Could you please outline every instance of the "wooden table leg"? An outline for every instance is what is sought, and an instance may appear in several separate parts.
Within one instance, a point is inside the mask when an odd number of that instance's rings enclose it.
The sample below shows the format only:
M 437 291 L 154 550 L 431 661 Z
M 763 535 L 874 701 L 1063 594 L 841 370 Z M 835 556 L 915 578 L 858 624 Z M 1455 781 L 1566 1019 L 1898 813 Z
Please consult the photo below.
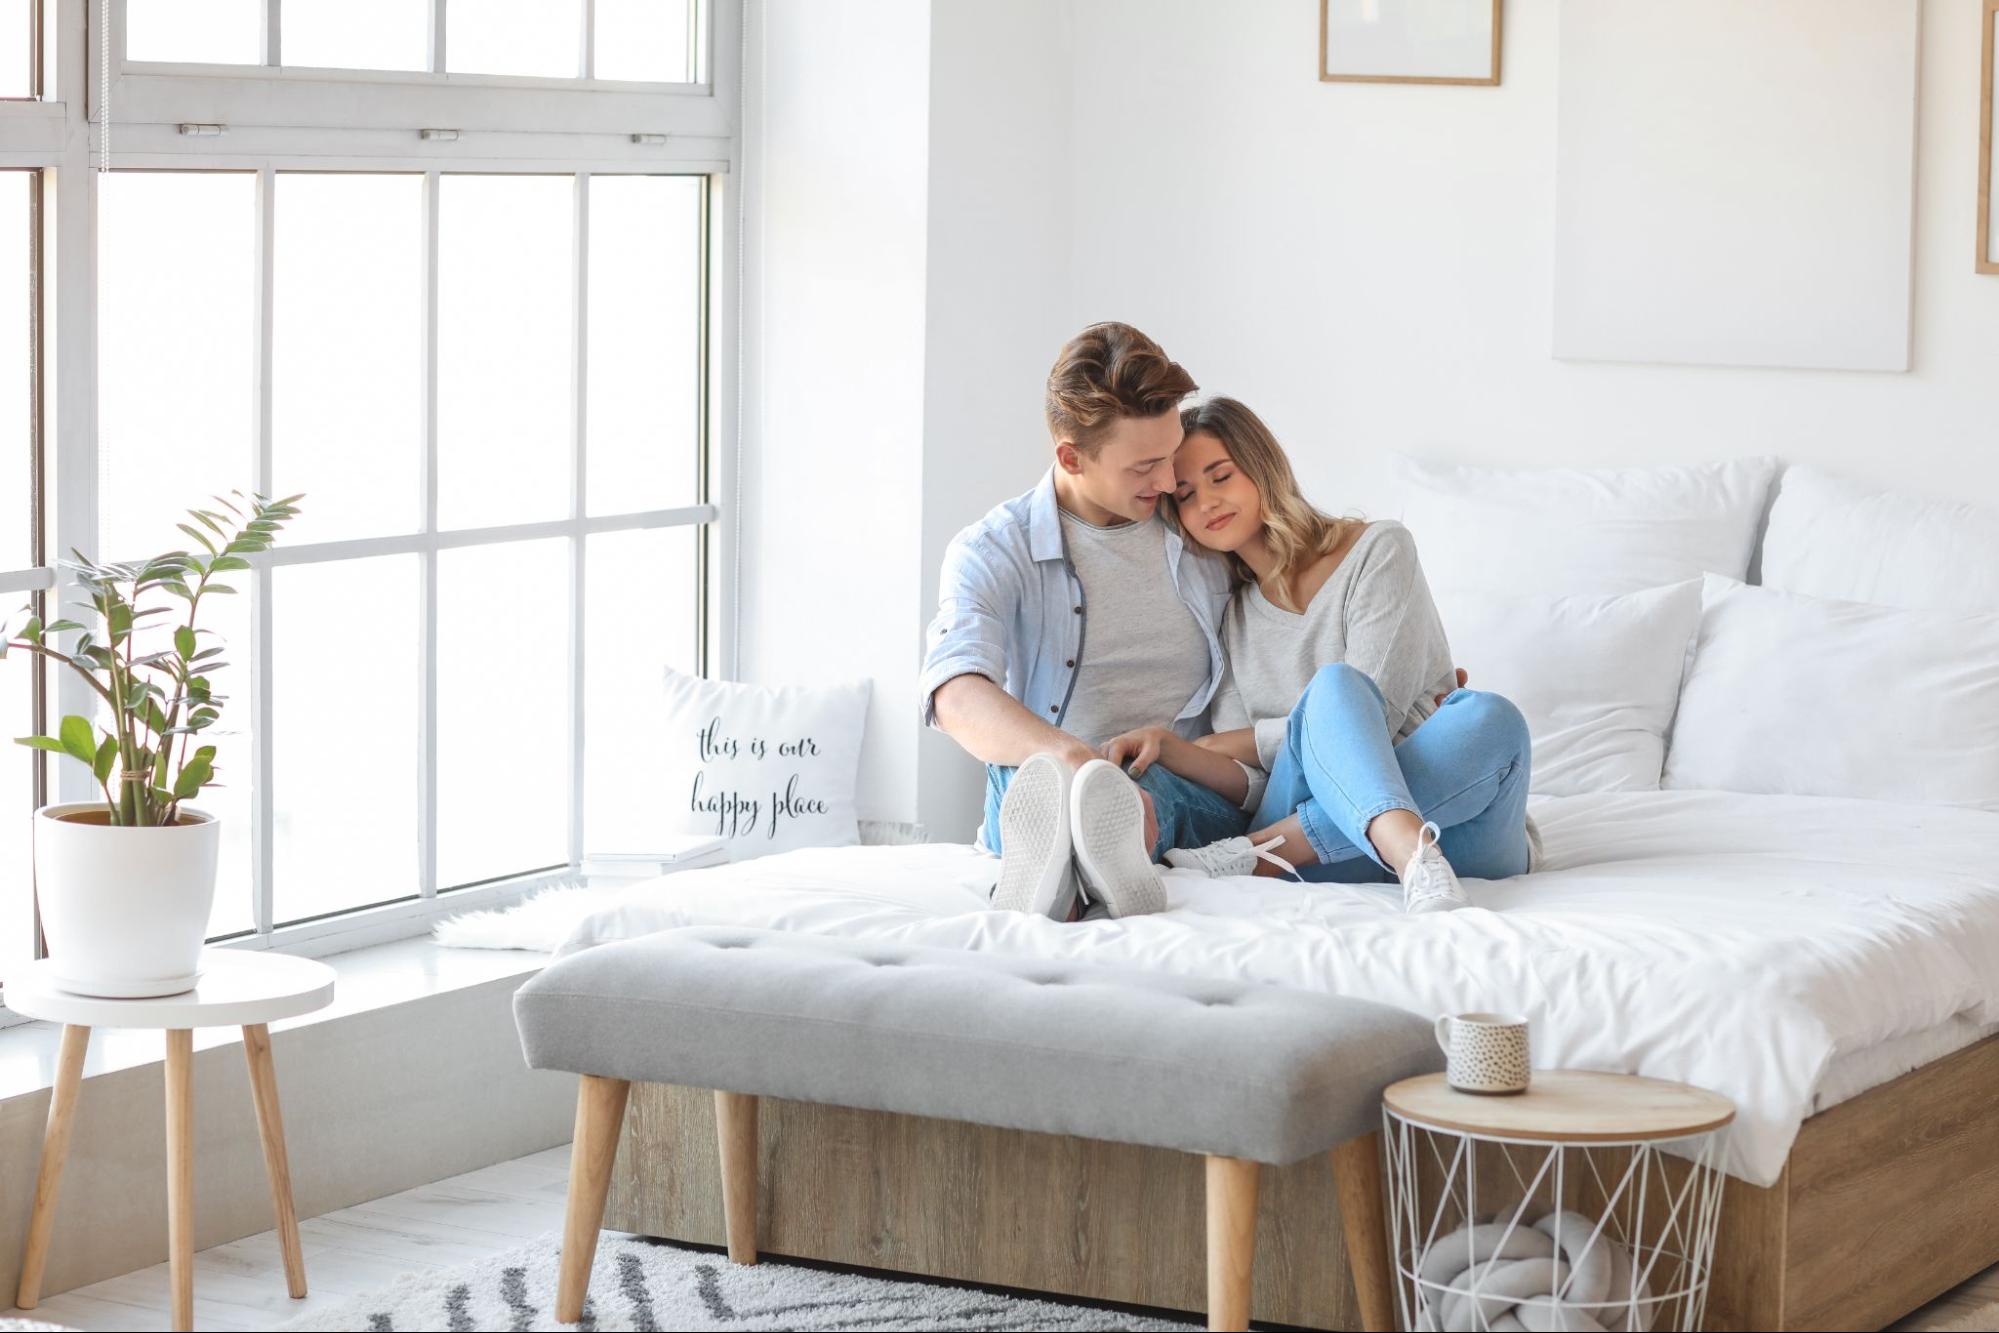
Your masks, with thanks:
M 67 1025 L 63 1030 L 46 1123 L 39 1170 L 17 1290 L 17 1307 L 24 1310 L 36 1308 L 52 1231 L 56 1203 L 74 1122 L 73 1118 L 90 1031 L 87 1026 Z
M 1206 1158 L 1206 1195 L 1208 1294 L 1208 1326 L 1210 1330 L 1247 1330 L 1249 1326 L 1258 1186 L 1260 1166 L 1254 1161 L 1211 1155 Z
M 307 1296 L 305 1268 L 288 1167 L 288 1160 L 268 1026 L 262 1023 L 243 1026 L 244 1049 L 276 1221 L 276 1228 L 283 1258 L 289 1295 L 296 1300 Z
M 165 1099 L 169 1249 L 172 1328 L 178 1333 L 193 1329 L 193 1140 L 192 1030 L 172 1028 L 166 1032 Z

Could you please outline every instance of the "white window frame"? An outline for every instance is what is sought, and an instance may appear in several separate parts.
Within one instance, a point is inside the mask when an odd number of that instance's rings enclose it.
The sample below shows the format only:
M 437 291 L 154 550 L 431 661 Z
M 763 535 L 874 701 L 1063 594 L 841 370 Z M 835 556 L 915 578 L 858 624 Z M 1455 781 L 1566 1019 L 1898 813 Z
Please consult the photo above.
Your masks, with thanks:
M 178 65 L 123 59 L 124 0 L 112 0 L 112 168 L 253 171 L 257 173 L 258 290 L 254 486 L 271 491 L 271 309 L 275 175 L 288 169 L 423 173 L 425 416 L 421 530 L 406 535 L 284 546 L 254 560 L 249 658 L 236 653 L 239 706 L 254 711 L 252 848 L 256 930 L 223 943 L 315 954 L 424 933 L 436 917 L 501 902 L 580 871 L 584 850 L 584 539 L 598 533 L 690 526 L 696 528 L 702 668 L 711 675 L 734 673 L 733 542 L 715 539 L 734 492 L 736 373 L 736 326 L 742 0 L 700 0 L 695 83 L 649 84 L 595 79 L 589 66 L 594 0 L 586 0 L 577 79 L 442 74 L 447 0 L 432 0 L 432 73 L 281 68 L 281 0 L 266 0 L 265 66 Z M 422 568 L 423 670 L 419 881 L 413 898 L 280 927 L 273 925 L 271 620 L 268 611 L 273 567 L 403 553 L 418 555 Z M 569 506 L 561 520 L 447 531 L 437 525 L 436 352 L 438 205 L 441 175 L 458 172 L 556 173 L 575 177 L 576 225 Z M 566 539 L 570 557 L 567 863 L 539 873 L 453 890 L 438 886 L 435 850 L 437 551 L 550 537 Z M 588 515 L 584 439 L 589 183 L 594 174 L 693 174 L 705 177 L 702 491 L 696 504 L 634 513 Z M 98 0 L 43 0 L 41 101 L 0 102 L 0 168 L 43 169 L 42 372 L 46 551 L 97 550 L 96 248 Z M 92 711 L 87 688 L 64 672 L 51 672 L 50 714 Z M 73 764 L 50 765 L 54 799 L 91 799 L 96 788 Z M 52 569 L 0 570 L 0 595 L 53 588 Z M 183 125 L 222 126 L 219 136 L 183 133 Z M 457 139 L 422 137 L 423 129 L 456 129 Z

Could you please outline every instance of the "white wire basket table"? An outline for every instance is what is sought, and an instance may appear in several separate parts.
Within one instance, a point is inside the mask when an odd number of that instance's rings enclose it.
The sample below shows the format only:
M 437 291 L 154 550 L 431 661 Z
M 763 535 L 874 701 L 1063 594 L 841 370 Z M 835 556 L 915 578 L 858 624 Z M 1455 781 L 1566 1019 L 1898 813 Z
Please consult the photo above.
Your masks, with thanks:
M 1422 1330 L 1693 1330 L 1701 1327 L 1712 1268 L 1725 1178 L 1718 1167 L 1719 1133 L 1735 1116 L 1729 1099 L 1689 1085 L 1632 1076 L 1574 1071 L 1537 1071 L 1527 1092 L 1498 1097 L 1457 1092 L 1438 1073 L 1392 1084 L 1384 1094 L 1384 1142 L 1390 1249 L 1395 1261 L 1397 1314 L 1401 1328 Z

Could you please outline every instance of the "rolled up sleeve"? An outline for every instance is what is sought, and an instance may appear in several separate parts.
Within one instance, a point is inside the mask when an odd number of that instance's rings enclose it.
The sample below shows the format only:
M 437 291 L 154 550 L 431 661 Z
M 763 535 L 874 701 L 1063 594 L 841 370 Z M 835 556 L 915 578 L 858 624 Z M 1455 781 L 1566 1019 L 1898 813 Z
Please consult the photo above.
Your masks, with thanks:
M 925 658 L 919 680 L 921 720 L 924 726 L 936 727 L 935 693 L 947 681 L 966 674 L 982 675 L 1004 688 L 1007 681 L 1007 631 L 1015 616 L 1021 595 L 1020 582 L 1002 553 L 992 549 L 991 540 L 978 532 L 960 533 L 947 548 L 940 575 L 938 612 L 925 632 Z

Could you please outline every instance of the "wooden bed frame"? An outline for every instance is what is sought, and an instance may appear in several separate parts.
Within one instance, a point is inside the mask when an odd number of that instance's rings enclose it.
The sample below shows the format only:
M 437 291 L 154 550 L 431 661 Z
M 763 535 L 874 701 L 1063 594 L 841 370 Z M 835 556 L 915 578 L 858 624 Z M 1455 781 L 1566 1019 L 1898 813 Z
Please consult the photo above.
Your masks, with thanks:
M 765 1098 L 760 1131 L 759 1244 L 764 1253 L 1195 1312 L 1205 1307 L 1203 1178 L 1199 1159 L 1182 1153 Z M 1991 1037 L 1806 1120 L 1779 1180 L 1769 1189 L 1728 1181 L 1707 1320 L 1710 1329 L 1879 1329 L 1999 1260 L 1999 1037 Z M 615 1229 L 699 1243 L 724 1243 L 714 1097 L 705 1091 L 634 1084 L 604 1224 Z M 1360 1328 L 1331 1174 L 1317 1158 L 1290 1167 L 1264 1168 L 1252 1309 L 1258 1320 L 1323 1329 Z

